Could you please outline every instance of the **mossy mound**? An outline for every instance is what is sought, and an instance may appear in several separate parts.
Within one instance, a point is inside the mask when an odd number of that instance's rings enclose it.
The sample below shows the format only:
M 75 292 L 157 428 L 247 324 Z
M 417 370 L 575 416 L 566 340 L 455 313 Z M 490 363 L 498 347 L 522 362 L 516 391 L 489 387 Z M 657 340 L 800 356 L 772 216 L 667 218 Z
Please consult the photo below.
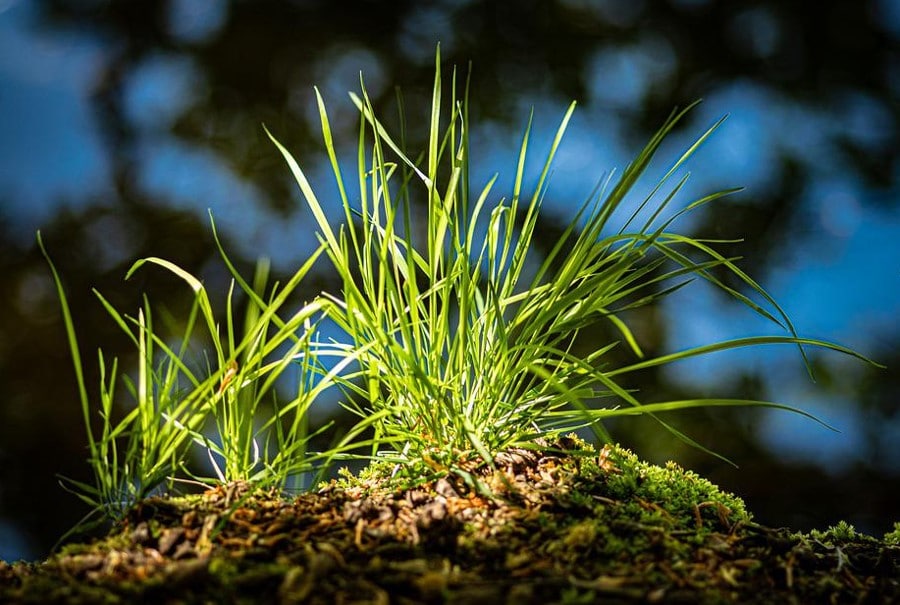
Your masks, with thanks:
M 537 450 L 516 449 L 496 455 L 494 469 L 480 462 L 424 460 L 418 469 L 376 464 L 360 475 L 327 483 L 317 492 L 288 498 L 243 484 L 223 486 L 197 496 L 149 499 L 139 504 L 107 538 L 90 544 L 69 545 L 42 564 L 0 564 L 0 601 L 22 603 L 519 603 L 816 603 L 897 602 L 900 598 L 900 545 L 856 534 L 849 526 L 802 535 L 755 525 L 741 500 L 676 465 L 652 466 L 617 446 L 597 451 L 570 437 Z

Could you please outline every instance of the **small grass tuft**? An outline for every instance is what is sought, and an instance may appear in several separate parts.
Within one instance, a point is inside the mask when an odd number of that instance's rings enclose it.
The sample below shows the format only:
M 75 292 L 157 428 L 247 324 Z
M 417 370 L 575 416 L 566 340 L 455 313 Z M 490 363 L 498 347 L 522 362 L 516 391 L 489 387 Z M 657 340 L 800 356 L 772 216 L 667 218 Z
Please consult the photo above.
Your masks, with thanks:
M 88 393 L 77 336 L 62 281 L 38 233 L 38 243 L 47 260 L 56 283 L 76 377 L 86 432 L 94 485 L 64 478 L 64 485 L 106 517 L 119 519 L 133 504 L 177 478 L 188 476 L 207 484 L 244 482 L 282 487 L 302 473 L 323 472 L 334 457 L 363 443 L 359 436 L 368 424 L 364 420 L 335 441 L 335 446 L 323 452 L 308 451 L 309 439 L 329 428 L 328 424 L 310 433 L 307 414 L 314 401 L 355 358 L 347 353 L 330 371 L 322 367 L 314 351 L 316 330 L 330 303 L 320 298 L 299 305 L 294 301 L 296 289 L 321 253 L 319 248 L 284 284 L 269 284 L 269 262 L 260 260 L 251 285 L 239 274 L 223 249 L 212 225 L 221 257 L 234 278 L 227 294 L 223 325 L 217 318 L 205 286 L 198 278 L 169 261 L 154 257 L 138 260 L 127 273 L 126 279 L 148 266 L 160 267 L 184 281 L 194 293 L 194 303 L 173 349 L 169 335 L 156 326 L 149 299 L 134 317 L 116 310 L 99 292 L 94 292 L 112 319 L 132 341 L 137 353 L 136 379 L 125 373 L 121 378 L 131 402 L 122 413 L 117 407 L 123 403 L 118 387 L 119 373 L 118 359 L 109 361 L 99 350 L 99 406 L 95 407 Z M 212 467 L 214 476 L 199 476 L 188 468 L 190 454 L 199 446 Z M 203 342 L 211 346 L 206 367 L 192 369 L 187 357 Z M 286 397 L 276 388 L 281 378 L 290 372 L 296 373 L 294 391 Z M 236 314 L 236 288 L 247 300 L 243 321 Z M 102 422 L 99 434 L 92 429 L 98 411 Z

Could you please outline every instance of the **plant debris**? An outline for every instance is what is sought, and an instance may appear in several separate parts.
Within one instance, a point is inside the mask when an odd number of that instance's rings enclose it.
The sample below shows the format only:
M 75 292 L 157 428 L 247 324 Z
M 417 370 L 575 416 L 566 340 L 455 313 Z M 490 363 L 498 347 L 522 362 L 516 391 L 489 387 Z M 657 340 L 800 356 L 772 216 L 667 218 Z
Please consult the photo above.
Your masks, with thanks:
M 0 563 L 0 602 L 7 603 L 467 603 L 820 603 L 887 603 L 900 601 L 900 544 L 858 534 L 846 525 L 805 535 L 754 524 L 742 501 L 672 463 L 662 467 L 646 464 L 624 449 L 608 446 L 598 451 L 570 437 L 536 449 L 515 448 L 496 455 L 492 466 L 478 460 L 400 468 L 377 462 L 358 477 L 344 477 L 292 498 L 245 483 L 222 485 L 199 495 L 149 498 L 138 503 L 106 538 L 87 544 L 70 544 L 43 563 Z

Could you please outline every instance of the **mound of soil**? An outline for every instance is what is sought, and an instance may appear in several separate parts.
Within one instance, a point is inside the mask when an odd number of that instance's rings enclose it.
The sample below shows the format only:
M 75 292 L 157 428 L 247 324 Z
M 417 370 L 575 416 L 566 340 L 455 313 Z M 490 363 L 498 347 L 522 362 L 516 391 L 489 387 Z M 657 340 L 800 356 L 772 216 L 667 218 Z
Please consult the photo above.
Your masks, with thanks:
M 290 498 L 246 484 L 229 484 L 194 496 L 156 497 L 140 502 L 103 540 L 70 545 L 40 564 L 0 563 L 0 603 L 457 603 L 461 604 L 598 603 L 900 603 L 900 547 L 895 539 L 878 540 L 855 533 L 849 525 L 804 535 L 754 524 L 742 501 L 672 463 L 663 468 L 642 463 L 628 451 L 608 446 L 599 451 L 568 438 L 538 450 L 516 449 L 497 455 L 493 467 L 463 458 L 448 466 L 427 457 L 420 469 L 374 465 L 360 477 L 336 479 L 315 492 Z

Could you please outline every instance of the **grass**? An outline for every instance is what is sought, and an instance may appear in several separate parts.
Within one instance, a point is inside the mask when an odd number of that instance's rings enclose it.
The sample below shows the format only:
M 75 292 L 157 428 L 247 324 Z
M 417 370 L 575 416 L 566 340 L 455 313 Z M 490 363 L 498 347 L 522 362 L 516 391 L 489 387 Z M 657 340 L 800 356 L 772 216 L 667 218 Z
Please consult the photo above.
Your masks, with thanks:
M 352 197 L 337 158 L 325 103 L 316 91 L 324 141 L 339 191 L 346 221 L 338 230 L 331 227 L 322 204 L 295 159 L 275 138 L 317 222 L 325 252 L 342 281 L 341 296 L 325 294 L 336 308 L 331 316 L 353 340 L 344 349 L 357 353 L 360 372 L 338 378 L 354 396 L 347 406 L 364 419 L 379 413 L 376 439 L 398 461 L 438 456 L 452 465 L 456 456 L 476 452 L 488 462 L 502 449 L 589 426 L 602 441 L 611 441 L 601 422 L 620 415 L 649 414 L 681 438 L 703 448 L 659 417 L 663 413 L 699 407 L 762 406 L 807 413 L 775 402 L 719 398 L 645 402 L 621 384 L 621 377 L 635 371 L 729 349 L 768 344 L 796 344 L 808 366 L 803 346 L 824 347 L 870 361 L 841 345 L 799 337 L 789 318 L 766 291 L 709 241 L 691 238 L 669 230 L 676 218 L 737 191 L 714 192 L 666 215 L 667 204 L 683 189 L 687 176 L 673 183 L 674 175 L 718 126 L 718 122 L 688 147 L 619 230 L 611 221 L 669 133 L 689 109 L 673 113 L 617 180 L 608 179 L 584 204 L 545 258 L 538 258 L 530 249 L 554 156 L 575 108 L 574 102 L 563 116 L 533 190 L 524 191 L 526 158 L 531 154 L 530 122 L 522 140 L 513 188 L 508 198 L 497 199 L 494 176 L 478 191 L 471 184 L 467 85 L 459 96 L 454 72 L 449 99 L 445 98 L 438 52 L 427 146 L 417 162 L 376 116 L 366 91 L 352 98 L 360 112 L 356 184 Z M 779 328 L 785 334 L 728 340 L 656 357 L 646 357 L 628 324 L 626 311 L 657 302 L 695 279 L 705 280 Z M 610 327 L 618 337 L 582 356 L 573 352 L 581 330 L 599 324 Z M 426 207 L 425 236 L 416 241 L 413 207 Z M 634 362 L 617 366 L 609 352 L 624 345 L 633 353 Z M 716 270 L 731 273 L 750 295 L 729 287 L 716 276 Z M 637 225 L 637 217 L 648 212 L 649 218 Z M 529 260 L 539 267 L 529 274 Z
M 316 90 L 324 142 L 340 194 L 345 223 L 335 229 L 295 158 L 273 137 L 316 220 L 320 246 L 284 284 L 269 284 L 268 263 L 261 261 L 252 280 L 243 279 L 215 237 L 221 257 L 233 277 L 223 313 L 218 316 L 200 279 L 160 257 L 138 260 L 127 275 L 155 266 L 180 278 L 194 292 L 194 304 L 175 341 L 158 327 L 149 300 L 134 316 L 118 311 L 98 292 L 98 300 L 136 346 L 136 378 L 121 377 L 131 403 L 123 416 L 115 410 L 121 394 L 118 363 L 97 352 L 101 378 L 97 397 L 89 397 L 76 332 L 61 279 L 37 235 L 57 285 L 85 423 L 94 485 L 69 480 L 66 485 L 97 510 L 118 518 L 134 503 L 178 477 L 190 476 L 207 483 L 243 481 L 283 487 L 300 473 L 325 472 L 331 461 L 366 446 L 369 456 L 393 462 L 427 463 L 465 474 L 461 460 L 479 457 L 490 466 L 500 451 L 590 426 L 600 441 L 612 441 L 602 423 L 612 417 L 647 413 L 680 438 L 703 448 L 664 420 L 661 414 L 698 407 L 765 406 L 806 413 L 779 403 L 724 398 L 645 402 L 621 378 L 640 370 L 729 349 L 768 344 L 796 345 L 806 362 L 805 346 L 823 347 L 873 362 L 841 345 L 799 337 L 789 318 L 766 291 L 717 248 L 721 242 L 690 238 L 671 230 L 676 219 L 737 191 L 712 192 L 671 213 L 666 209 L 688 180 L 674 176 L 719 124 L 702 133 L 681 155 L 618 230 L 613 221 L 669 133 L 690 108 L 673 114 L 617 179 L 609 178 L 588 198 L 547 255 L 540 257 L 531 249 L 553 159 L 576 105 L 565 112 L 534 187 L 526 191 L 525 160 L 533 153 L 529 122 L 523 137 L 512 191 L 505 198 L 495 194 L 496 175 L 478 190 L 470 181 L 468 81 L 460 92 L 455 72 L 445 95 L 438 52 L 426 150 L 415 159 L 378 119 L 364 87 L 352 99 L 360 113 L 355 191 L 342 174 L 324 101 Z M 697 279 L 708 282 L 780 329 L 781 334 L 729 340 L 654 357 L 646 356 L 628 323 L 628 311 L 652 304 Z M 359 422 L 325 451 L 310 452 L 309 411 L 326 389 L 336 386 L 347 395 L 341 404 L 359 416 Z M 324 293 L 301 305 L 294 300 L 302 282 L 323 254 L 341 280 L 341 291 Z M 585 355 L 576 353 L 582 331 L 603 326 L 614 336 Z M 316 329 L 326 317 L 346 333 L 344 340 L 321 343 Z M 210 460 L 211 476 L 192 476 L 187 463 L 198 450 Z M 198 369 L 187 361 L 198 343 L 207 343 L 207 363 Z M 276 384 L 290 372 L 298 385 L 289 397 L 280 396 Z M 611 351 L 626 346 L 633 360 L 623 365 Z M 742 291 L 729 287 L 719 276 L 723 271 L 738 280 Z M 416 207 L 427 210 L 424 226 L 414 219 Z M 238 296 L 247 302 L 242 319 L 236 312 Z
M 194 292 L 194 301 L 175 349 L 169 346 L 171 336 L 156 326 L 148 299 L 135 317 L 116 310 L 98 291 L 96 297 L 135 346 L 137 357 L 136 380 L 122 376 L 131 404 L 123 417 L 118 414 L 118 362 L 98 353 L 99 372 L 98 405 L 89 397 L 77 337 L 62 281 L 38 234 L 38 243 L 46 257 L 56 283 L 76 377 L 85 427 L 94 485 L 64 478 L 64 484 L 94 509 L 112 518 L 120 518 L 133 504 L 179 476 L 207 483 L 247 481 L 265 485 L 285 486 L 300 474 L 327 469 L 329 459 L 363 440 L 357 438 L 367 423 L 363 421 L 324 452 L 308 452 L 308 440 L 329 427 L 309 432 L 307 411 L 319 395 L 333 384 L 333 377 L 354 360 L 351 353 L 327 372 L 311 352 L 316 327 L 323 316 L 323 301 L 318 299 L 295 308 L 291 298 L 321 252 L 317 251 L 283 284 L 268 285 L 268 262 L 259 261 L 252 285 L 243 279 L 219 244 L 220 255 L 234 278 L 226 298 L 223 326 L 218 323 L 206 289 L 196 277 L 165 259 L 147 258 L 134 263 L 126 277 L 153 264 L 181 278 Z M 215 476 L 198 476 L 187 469 L 193 446 L 204 451 Z M 211 358 L 197 370 L 188 362 L 193 346 L 205 341 L 211 345 Z M 287 400 L 280 401 L 276 387 L 281 376 L 294 371 L 298 387 Z M 235 285 L 243 293 L 247 303 L 242 323 L 236 312 Z M 100 412 L 100 431 L 95 433 L 93 414 Z

